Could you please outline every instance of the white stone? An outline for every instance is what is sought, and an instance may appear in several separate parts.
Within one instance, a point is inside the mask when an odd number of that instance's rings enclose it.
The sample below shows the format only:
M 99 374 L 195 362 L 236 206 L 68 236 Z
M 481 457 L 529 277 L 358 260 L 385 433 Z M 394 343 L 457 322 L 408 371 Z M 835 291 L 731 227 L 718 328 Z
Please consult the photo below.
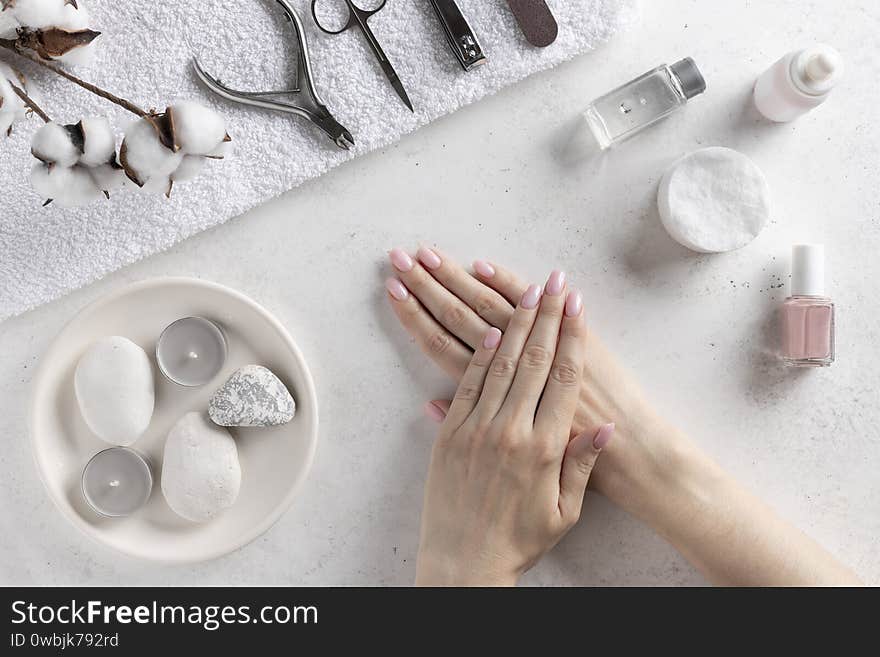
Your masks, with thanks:
M 161 480 L 161 487 L 165 498 L 171 509 L 184 518 L 194 522 L 205 522 L 233 504 L 237 498 L 240 489 L 241 473 L 236 445 L 228 431 L 210 422 L 204 413 L 192 412 L 185 414 L 172 428 L 165 443 Z
M 251 364 L 237 369 L 223 386 L 215 392 L 209 402 L 209 416 L 217 425 L 250 427 L 259 426 L 274 426 L 288 423 L 295 415 L 295 402 L 289 391 L 273 372 L 262 366 Z
M 74 375 L 75 392 L 82 415 L 89 428 L 100 438 L 112 444 L 129 446 L 147 429 L 153 413 L 155 397 L 153 373 L 149 358 L 142 348 L 124 337 L 111 335 L 92 344 L 79 360 Z
M 732 149 L 721 147 L 711 147 L 689 153 L 674 163 L 661 179 L 658 192 L 658 210 L 664 226 L 672 238 L 684 246 L 698 252 L 724 252 L 740 248 L 751 242 L 763 229 L 768 221 L 770 212 L 769 189 L 762 172 L 748 157 Z

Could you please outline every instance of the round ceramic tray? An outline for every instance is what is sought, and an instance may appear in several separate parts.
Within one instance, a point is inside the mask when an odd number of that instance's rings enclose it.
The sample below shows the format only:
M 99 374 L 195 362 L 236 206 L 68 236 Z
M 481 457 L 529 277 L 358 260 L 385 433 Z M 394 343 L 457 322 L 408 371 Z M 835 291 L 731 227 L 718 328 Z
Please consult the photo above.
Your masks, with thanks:
M 49 495 L 65 517 L 86 534 L 104 544 L 135 557 L 165 562 L 191 562 L 214 558 L 241 547 L 268 529 L 285 512 L 311 467 L 317 440 L 318 414 L 315 388 L 306 363 L 288 332 L 271 314 L 246 296 L 218 284 L 187 278 L 157 278 L 133 284 L 110 294 L 86 307 L 60 332 L 43 357 L 35 377 L 30 410 L 31 435 L 36 464 Z M 269 367 L 287 386 L 296 400 L 296 415 L 289 424 L 271 428 L 232 429 L 240 458 L 242 474 L 240 494 L 234 505 L 207 523 L 195 524 L 176 515 L 166 504 L 159 484 L 165 439 L 172 425 L 188 411 L 205 411 L 211 395 L 235 369 L 251 362 Z M 123 335 L 138 344 L 151 356 L 156 384 L 156 407 L 148 430 L 131 446 L 149 458 L 156 483 L 148 503 L 128 518 L 105 518 L 95 513 L 84 500 L 80 487 L 81 471 L 91 457 L 109 445 L 92 434 L 82 418 L 75 398 L 73 376 L 78 359 L 93 341 L 109 335 Z M 184 388 L 162 377 L 155 363 L 155 344 L 163 328 L 176 319 L 193 315 L 205 316 L 223 327 L 228 343 L 228 359 L 222 371 L 209 384 L 195 388 Z

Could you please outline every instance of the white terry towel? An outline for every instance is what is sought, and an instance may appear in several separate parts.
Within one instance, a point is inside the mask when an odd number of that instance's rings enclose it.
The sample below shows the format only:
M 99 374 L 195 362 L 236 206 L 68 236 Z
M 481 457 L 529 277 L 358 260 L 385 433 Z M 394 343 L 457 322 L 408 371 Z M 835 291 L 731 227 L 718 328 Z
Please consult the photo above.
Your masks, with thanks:
M 560 27 L 556 42 L 543 50 L 528 46 L 504 0 L 458 0 L 489 58 L 489 63 L 465 74 L 447 45 L 441 26 L 428 0 L 391 0 L 369 22 L 405 86 L 417 112 L 412 115 L 394 93 L 357 29 L 332 37 L 318 31 L 311 18 L 309 0 L 292 0 L 305 24 L 317 87 L 334 116 L 353 133 L 357 145 L 349 154 L 336 148 L 324 134 L 299 117 L 229 104 L 199 87 L 188 62 L 195 53 L 206 70 L 231 86 L 246 89 L 283 88 L 295 69 L 295 38 L 274 0 L 175 0 L 171 2 L 85 0 L 92 15 L 92 27 L 103 33 L 95 64 L 77 74 L 143 107 L 162 109 L 177 98 L 191 98 L 215 108 L 226 116 L 235 151 L 231 159 L 209 163 L 198 180 L 176 186 L 171 199 L 134 190 L 120 190 L 110 200 L 79 208 L 41 207 L 41 200 L 31 188 L 27 176 L 34 161 L 29 154 L 29 140 L 40 119 L 16 124 L 13 135 L 0 143 L 0 320 L 21 313 L 243 212 L 355 156 L 389 144 L 426 123 L 523 78 L 595 47 L 633 19 L 636 0 L 548 0 Z M 85 115 L 107 115 L 119 133 L 134 116 L 27 62 L 16 62 L 41 88 L 47 113 L 61 123 L 74 123 Z M 1 59 L 12 62 L 12 54 L 0 51 Z

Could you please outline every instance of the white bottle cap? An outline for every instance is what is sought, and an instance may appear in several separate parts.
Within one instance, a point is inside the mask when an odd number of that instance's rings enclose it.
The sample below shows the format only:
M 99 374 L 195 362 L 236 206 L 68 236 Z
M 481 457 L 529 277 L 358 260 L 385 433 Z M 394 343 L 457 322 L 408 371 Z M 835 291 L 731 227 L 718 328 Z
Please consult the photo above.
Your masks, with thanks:
M 793 244 L 792 249 L 791 272 L 791 296 L 825 296 L 824 280 L 825 276 L 824 257 L 824 246 L 820 244 Z
M 792 77 L 798 88 L 805 93 L 812 95 L 823 95 L 827 93 L 839 82 L 844 70 L 842 57 L 837 50 L 830 46 L 819 44 L 799 52 L 792 62 Z

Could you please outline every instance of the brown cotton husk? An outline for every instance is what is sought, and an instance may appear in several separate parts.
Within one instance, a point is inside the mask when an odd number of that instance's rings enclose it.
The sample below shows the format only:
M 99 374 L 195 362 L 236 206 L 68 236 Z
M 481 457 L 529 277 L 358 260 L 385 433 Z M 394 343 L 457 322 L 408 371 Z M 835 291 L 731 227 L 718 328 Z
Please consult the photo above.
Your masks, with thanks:
M 68 31 L 58 28 L 51 28 L 44 30 L 37 30 L 29 35 L 30 46 L 41 58 L 49 60 L 59 57 L 76 48 L 88 45 L 102 33 L 88 29 L 73 31 Z
M 146 181 L 141 181 L 134 170 L 127 161 L 127 145 L 123 139 L 119 154 L 119 162 L 125 173 L 126 177 L 139 187 L 143 187 Z
M 63 126 L 68 133 L 74 146 L 81 154 L 84 152 L 85 134 L 81 122 L 77 122 L 79 123 L 66 125 Z
M 146 119 L 154 129 L 161 144 L 173 152 L 177 152 L 180 148 L 175 139 L 173 116 L 169 108 L 163 113 L 158 113 L 147 116 Z

